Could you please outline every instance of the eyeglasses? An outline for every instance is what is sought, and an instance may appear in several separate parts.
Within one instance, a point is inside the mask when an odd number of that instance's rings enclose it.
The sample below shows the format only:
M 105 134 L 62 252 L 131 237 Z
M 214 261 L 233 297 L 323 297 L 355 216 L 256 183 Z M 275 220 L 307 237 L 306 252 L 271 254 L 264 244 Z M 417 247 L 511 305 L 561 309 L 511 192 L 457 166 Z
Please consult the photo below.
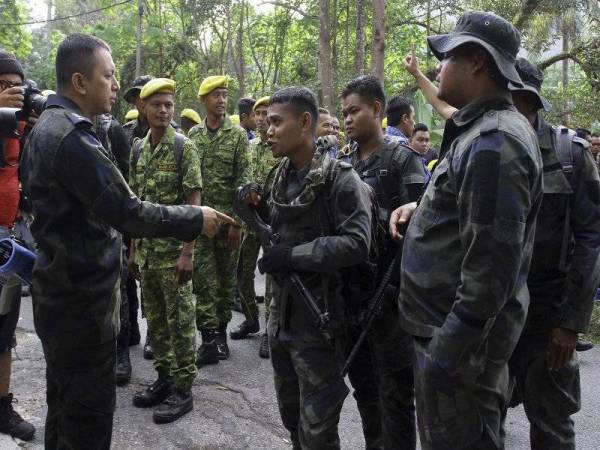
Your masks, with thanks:
M 0 91 L 3 91 L 10 88 L 18 86 L 22 86 L 22 83 L 20 82 L 15 83 L 5 80 L 0 79 Z

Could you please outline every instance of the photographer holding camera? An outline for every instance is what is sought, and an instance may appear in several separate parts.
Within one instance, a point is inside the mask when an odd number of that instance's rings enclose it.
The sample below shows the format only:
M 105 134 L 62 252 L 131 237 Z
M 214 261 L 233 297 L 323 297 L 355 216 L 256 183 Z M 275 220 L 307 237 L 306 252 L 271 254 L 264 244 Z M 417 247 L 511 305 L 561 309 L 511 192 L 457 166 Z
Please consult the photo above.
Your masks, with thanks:
M 34 426 L 27 422 L 12 408 L 13 396 L 9 392 L 12 356 L 12 348 L 16 347 L 15 330 L 19 316 L 21 292 L 21 285 L 19 281 L 12 278 L 0 285 L 0 432 L 25 440 L 31 440 L 35 431 Z M 12 135 L 16 137 L 0 137 L 0 239 L 12 236 L 15 223 L 19 215 L 19 189 L 18 164 L 26 123 L 26 117 L 20 116 L 21 120 L 17 122 L 16 130 L 1 130 L 1 136 Z M 0 49 L 0 108 L 23 108 L 24 97 L 23 92 L 24 73 L 18 60 L 10 53 Z

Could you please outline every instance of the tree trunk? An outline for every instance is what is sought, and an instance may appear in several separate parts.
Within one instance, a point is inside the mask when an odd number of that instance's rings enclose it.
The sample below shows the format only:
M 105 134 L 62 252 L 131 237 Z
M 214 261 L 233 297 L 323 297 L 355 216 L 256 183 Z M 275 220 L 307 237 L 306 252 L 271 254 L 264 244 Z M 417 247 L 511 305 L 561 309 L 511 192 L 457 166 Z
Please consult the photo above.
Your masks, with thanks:
M 364 0 L 356 0 L 356 49 L 355 70 L 358 76 L 364 74 L 365 61 L 364 42 Z
M 329 11 L 329 0 L 320 0 L 319 15 L 320 21 L 319 44 L 319 74 L 322 96 L 322 106 L 330 110 L 334 107 L 332 74 L 330 37 L 329 22 L 330 18 Z
M 372 68 L 373 74 L 383 82 L 384 80 L 384 66 L 385 44 L 385 0 L 373 0 L 373 28 L 372 51 L 373 55 L 372 60 Z
M 561 22 L 562 34 L 562 51 L 568 54 L 569 50 L 569 32 L 567 20 L 565 17 Z M 562 59 L 562 81 L 563 89 L 567 89 L 569 82 L 569 58 Z
M 245 6 L 245 1 L 243 0 L 240 3 L 240 19 L 237 40 L 237 74 L 239 86 L 239 96 L 244 98 L 245 90 L 245 73 L 244 54 L 243 39 Z
M 141 68 L 142 38 L 142 25 L 143 7 L 142 0 L 138 0 L 137 7 L 138 5 L 138 15 L 136 35 L 136 55 L 135 76 L 137 79 L 141 74 Z

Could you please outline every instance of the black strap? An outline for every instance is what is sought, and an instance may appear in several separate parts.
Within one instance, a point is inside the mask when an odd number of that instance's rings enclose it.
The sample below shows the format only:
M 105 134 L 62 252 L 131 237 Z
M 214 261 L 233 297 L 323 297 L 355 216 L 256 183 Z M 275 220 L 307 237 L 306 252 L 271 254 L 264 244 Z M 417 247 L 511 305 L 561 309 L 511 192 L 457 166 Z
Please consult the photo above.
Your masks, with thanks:
M 576 133 L 563 126 L 554 127 L 554 132 L 556 153 L 562 167 L 563 172 L 570 185 L 573 168 L 572 140 Z M 570 217 L 571 213 L 571 195 L 567 195 L 565 210 L 565 218 L 561 246 L 559 265 L 559 270 L 563 273 L 567 271 L 567 259 L 571 241 Z
M 183 179 L 183 149 L 185 142 L 187 138 L 183 134 L 175 133 L 175 142 L 173 147 L 174 157 L 175 161 L 176 161 L 179 179 L 179 186 L 182 187 Z

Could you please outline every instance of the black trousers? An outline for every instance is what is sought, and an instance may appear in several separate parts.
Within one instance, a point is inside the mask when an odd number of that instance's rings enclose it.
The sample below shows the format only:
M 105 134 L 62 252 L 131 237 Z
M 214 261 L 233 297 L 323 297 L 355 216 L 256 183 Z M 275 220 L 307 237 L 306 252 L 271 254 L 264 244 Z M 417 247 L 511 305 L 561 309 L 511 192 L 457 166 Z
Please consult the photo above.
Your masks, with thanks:
M 74 348 L 66 348 L 48 340 L 41 340 L 47 365 L 46 373 L 47 383 L 47 401 L 48 409 L 45 427 L 45 450 L 110 450 L 113 420 L 116 397 L 115 385 L 116 344 L 114 340 L 92 347 Z

